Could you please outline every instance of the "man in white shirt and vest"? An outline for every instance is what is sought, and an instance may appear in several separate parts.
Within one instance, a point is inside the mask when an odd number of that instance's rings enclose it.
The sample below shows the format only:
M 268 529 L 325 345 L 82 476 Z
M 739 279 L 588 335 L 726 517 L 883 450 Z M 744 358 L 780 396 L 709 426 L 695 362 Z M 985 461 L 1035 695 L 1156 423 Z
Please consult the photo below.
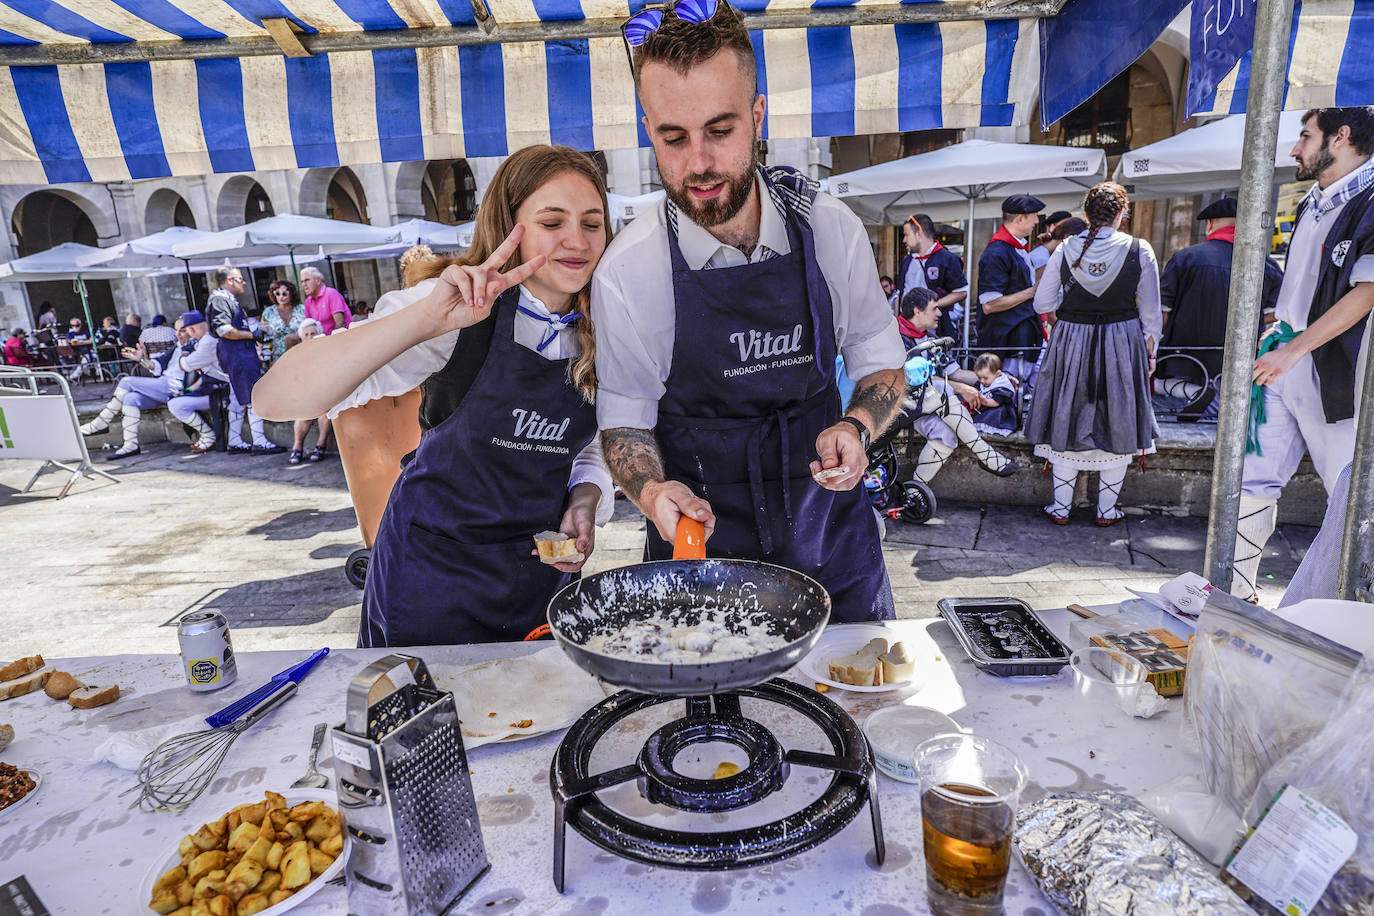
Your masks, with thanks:
M 1305 454 L 1310 455 L 1331 500 L 1340 500 L 1336 482 L 1354 455 L 1356 370 L 1374 293 L 1374 106 L 1308 110 L 1293 155 L 1298 164 L 1297 179 L 1316 182 L 1299 207 L 1275 310 L 1277 319 L 1262 336 L 1252 376 L 1254 384 L 1231 593 L 1256 601 L 1259 568 L 1264 546 L 1275 528 L 1277 500 Z
M 849 210 L 792 169 L 761 168 L 757 156 L 766 100 L 758 93 L 753 49 L 739 14 L 723 0 L 687 0 L 664 9 L 645 10 L 624 23 L 638 94 L 668 199 L 625 229 L 607 250 L 593 280 L 592 299 L 597 331 L 598 417 L 607 463 L 620 486 L 650 519 L 648 556 L 669 557 L 678 520 L 685 514 L 708 525 L 708 555 L 765 560 L 810 574 L 828 589 L 833 601 L 832 620 L 849 621 L 893 617 L 893 601 L 883 561 L 877 520 L 859 483 L 867 465 L 866 446 L 893 420 L 904 392 L 904 349 L 882 292 L 864 228 Z M 858 384 L 846 411 L 836 387 L 837 354 Z

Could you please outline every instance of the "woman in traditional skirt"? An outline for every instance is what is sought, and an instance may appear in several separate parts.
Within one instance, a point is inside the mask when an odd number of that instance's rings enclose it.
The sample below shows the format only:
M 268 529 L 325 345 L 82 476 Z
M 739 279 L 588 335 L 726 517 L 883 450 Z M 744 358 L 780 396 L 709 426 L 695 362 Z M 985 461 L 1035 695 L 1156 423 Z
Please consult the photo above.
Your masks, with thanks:
M 1043 511 L 1056 525 L 1067 525 L 1078 473 L 1084 470 L 1100 473 L 1096 523 L 1107 528 L 1125 515 L 1116 505 L 1128 466 L 1134 456 L 1153 452 L 1157 429 L 1150 398 L 1149 374 L 1162 324 L 1158 266 L 1150 244 L 1118 230 L 1129 206 L 1125 188 L 1107 181 L 1092 188 L 1085 197 L 1084 210 L 1089 222 L 1087 231 L 1067 239 L 1053 253 L 1034 297 L 1034 308 L 1053 324 L 1026 425 L 1026 434 L 1037 455 L 1049 460 L 1054 480 L 1054 503 Z

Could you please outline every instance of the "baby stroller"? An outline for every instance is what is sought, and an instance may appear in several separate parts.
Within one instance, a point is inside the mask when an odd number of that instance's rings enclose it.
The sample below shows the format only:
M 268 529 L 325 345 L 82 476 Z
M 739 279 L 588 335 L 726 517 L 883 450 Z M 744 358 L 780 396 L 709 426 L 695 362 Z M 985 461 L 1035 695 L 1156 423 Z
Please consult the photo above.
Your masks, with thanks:
M 883 435 L 871 443 L 868 452 L 869 467 L 862 480 L 872 506 L 889 518 L 922 525 L 934 516 L 937 508 L 936 496 L 927 484 L 919 480 L 901 480 L 895 442 L 898 433 L 914 428 L 909 411 L 935 375 L 935 368 L 949 362 L 944 352 L 955 344 L 951 337 L 922 340 L 909 350 L 905 368 L 908 385 L 908 400 L 912 400 Z

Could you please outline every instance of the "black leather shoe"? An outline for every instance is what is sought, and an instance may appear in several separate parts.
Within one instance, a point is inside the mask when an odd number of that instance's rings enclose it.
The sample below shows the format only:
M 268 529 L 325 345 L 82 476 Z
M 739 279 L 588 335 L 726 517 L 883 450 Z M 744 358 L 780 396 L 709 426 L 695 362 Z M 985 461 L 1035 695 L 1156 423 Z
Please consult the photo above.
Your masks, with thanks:
M 284 447 L 274 444 L 267 445 L 254 445 L 251 449 L 252 454 L 259 455 L 269 455 L 282 453 L 287 451 Z
M 227 447 L 227 451 L 231 454 L 236 454 L 245 455 L 254 453 L 254 449 L 247 445 L 232 445 Z

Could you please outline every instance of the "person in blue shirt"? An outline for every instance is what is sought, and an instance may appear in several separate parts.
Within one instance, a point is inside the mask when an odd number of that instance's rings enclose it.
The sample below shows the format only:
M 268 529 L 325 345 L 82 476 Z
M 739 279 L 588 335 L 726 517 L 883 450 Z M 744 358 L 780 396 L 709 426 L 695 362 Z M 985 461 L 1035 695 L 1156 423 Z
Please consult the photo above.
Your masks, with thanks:
M 1036 367 L 1044 337 L 1040 321 L 1032 303 L 1036 292 L 1035 271 L 1028 245 L 1031 236 L 1045 207 L 1042 201 L 1030 195 L 1014 195 L 1005 199 L 1002 205 L 1002 223 L 980 257 L 978 269 L 978 299 L 975 310 L 978 347 L 1000 356 L 1007 372 L 1034 388 Z

